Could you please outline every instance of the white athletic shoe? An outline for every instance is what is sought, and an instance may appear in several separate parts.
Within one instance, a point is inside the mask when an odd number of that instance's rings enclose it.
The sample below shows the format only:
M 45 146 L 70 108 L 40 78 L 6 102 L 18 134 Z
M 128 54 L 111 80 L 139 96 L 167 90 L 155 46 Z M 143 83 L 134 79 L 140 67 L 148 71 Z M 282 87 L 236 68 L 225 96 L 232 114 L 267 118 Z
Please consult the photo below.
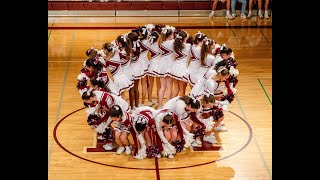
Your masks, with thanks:
M 168 156 L 169 160 L 170 159 L 174 158 L 174 155 L 170 154 Z
M 215 137 L 211 135 L 209 136 L 205 136 L 203 137 L 203 141 L 205 141 L 213 144 L 217 143 L 216 139 L 212 137 Z
M 157 158 L 161 158 L 162 157 L 161 154 L 157 154 Z
M 219 125 L 222 126 L 226 125 L 225 124 L 224 120 L 223 122 L 222 120 Z
M 195 142 L 199 145 L 203 144 L 202 143 L 202 141 L 198 139 L 197 138 Z
M 122 146 L 118 148 L 116 152 L 116 154 L 120 155 L 120 154 L 126 149 Z
M 220 126 L 215 127 L 214 130 L 221 131 L 227 131 L 227 128 L 224 126 L 218 125 Z
M 125 149 L 125 154 L 129 155 L 130 153 L 131 155 L 131 147 L 130 146 L 126 146 Z
M 212 12 L 209 14 L 209 18 L 213 18 L 214 16 L 214 12 Z
M 103 148 L 106 150 L 111 150 L 115 148 L 112 144 L 113 143 L 108 143 L 104 145 L 103 144 Z

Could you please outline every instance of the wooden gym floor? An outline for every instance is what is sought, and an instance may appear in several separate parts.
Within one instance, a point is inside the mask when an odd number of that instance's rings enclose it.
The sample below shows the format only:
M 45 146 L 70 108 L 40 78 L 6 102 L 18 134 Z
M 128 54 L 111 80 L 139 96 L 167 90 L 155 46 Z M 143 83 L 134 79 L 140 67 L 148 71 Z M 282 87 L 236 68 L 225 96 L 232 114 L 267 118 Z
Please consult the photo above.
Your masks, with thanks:
M 214 179 L 259 180 L 272 179 L 272 19 L 260 19 L 256 17 L 250 19 L 240 19 L 228 20 L 222 17 L 211 19 L 204 17 L 136 17 L 48 17 L 48 168 L 48 180 L 69 180 L 142 179 Z M 131 28 L 150 23 L 160 23 L 183 27 L 182 29 L 193 35 L 199 30 L 222 45 L 224 43 L 232 48 L 239 63 L 238 68 L 240 73 L 238 77 L 237 94 L 235 99 L 229 107 L 230 112 L 225 112 L 225 121 L 228 131 L 215 133 L 220 149 L 207 151 L 199 149 L 189 149 L 176 155 L 174 159 L 165 158 L 137 160 L 125 154 L 117 155 L 113 152 L 85 152 L 86 147 L 92 147 L 94 143 L 94 132 L 86 123 L 86 115 L 82 101 L 76 88 L 77 77 L 85 59 L 85 51 L 91 47 L 101 48 L 102 44 L 114 40 L 117 35 L 128 32 Z M 152 98 L 156 98 L 155 87 Z M 191 91 L 188 86 L 187 92 Z

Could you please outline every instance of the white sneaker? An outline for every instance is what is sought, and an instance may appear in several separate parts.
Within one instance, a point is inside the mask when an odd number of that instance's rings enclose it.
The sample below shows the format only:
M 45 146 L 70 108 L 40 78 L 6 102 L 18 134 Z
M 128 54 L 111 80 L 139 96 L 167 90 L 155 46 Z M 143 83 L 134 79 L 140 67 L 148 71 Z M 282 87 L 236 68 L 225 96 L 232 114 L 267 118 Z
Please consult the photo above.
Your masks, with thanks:
M 103 144 L 103 148 L 106 150 L 111 150 L 115 148 L 112 144 L 113 143 L 108 143 L 104 145 Z
M 264 17 L 267 19 L 269 19 L 268 13 L 265 13 Z
M 213 136 L 209 135 L 211 136 L 205 136 L 203 137 L 203 141 L 205 141 L 213 144 L 217 143 L 216 139 L 212 137 L 215 137 Z
M 122 146 L 118 148 L 116 152 L 116 154 L 120 155 L 120 154 L 126 149 Z
M 171 154 L 169 154 L 168 157 L 170 159 L 174 158 L 175 157 Z
M 195 142 L 197 141 L 193 141 L 191 144 L 192 147 L 197 147 L 199 145 Z
M 157 154 L 157 158 L 161 158 L 161 154 Z
M 130 153 L 131 155 L 131 147 L 130 146 L 126 146 L 125 149 L 125 154 L 129 155 Z
M 220 126 L 215 127 L 214 130 L 221 131 L 227 131 L 227 128 L 224 126 L 218 125 Z
M 247 16 L 247 18 L 251 18 L 252 16 L 252 14 L 250 12 Z
M 230 15 L 234 18 L 237 16 L 235 15 L 237 14 L 233 13 Z
M 199 145 L 203 144 L 202 143 L 202 141 L 198 139 L 197 138 L 195 142 Z
M 213 18 L 214 16 L 214 12 L 212 12 L 209 14 L 209 18 Z
M 222 120 L 219 125 L 222 126 L 226 125 L 225 124 L 224 120 L 223 122 Z
M 228 19 L 234 19 L 234 17 L 230 14 L 226 14 L 225 18 Z
M 248 18 L 247 17 L 244 13 L 241 13 L 240 17 L 244 19 Z
M 261 12 L 257 14 L 259 15 L 257 16 L 259 16 L 262 20 L 263 16 Z

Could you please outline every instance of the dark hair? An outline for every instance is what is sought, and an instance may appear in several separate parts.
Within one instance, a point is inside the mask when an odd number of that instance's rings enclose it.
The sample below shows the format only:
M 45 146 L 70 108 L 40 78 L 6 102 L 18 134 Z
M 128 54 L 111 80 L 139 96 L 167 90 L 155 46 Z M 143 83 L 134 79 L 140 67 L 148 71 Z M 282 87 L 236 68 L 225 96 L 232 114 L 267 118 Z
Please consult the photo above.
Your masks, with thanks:
M 97 86 L 101 88 L 105 87 L 105 85 L 103 81 L 99 80 L 99 81 L 94 78 L 91 78 L 90 81 L 93 87 L 94 86 L 99 85 Z
M 102 48 L 108 51 L 109 52 L 111 52 L 113 49 L 113 44 L 109 42 L 105 43 L 104 43 Z
M 232 49 L 227 47 L 223 46 L 221 50 L 220 49 L 220 54 L 224 54 L 222 53 L 229 55 L 231 52 L 232 54 Z
M 183 95 L 185 96 L 181 96 L 179 99 L 184 101 L 186 104 L 186 105 L 190 105 L 191 107 L 191 108 L 195 109 L 199 109 L 200 107 L 200 101 L 196 99 L 195 101 L 189 96 Z
M 95 95 L 91 92 L 88 96 L 87 91 L 85 91 L 82 95 L 82 100 L 88 100 L 92 97 Z
M 156 24 L 153 30 L 151 31 L 154 31 L 158 32 L 159 35 L 162 31 L 162 28 L 166 26 L 161 24 Z
M 155 41 L 156 43 L 159 37 L 159 33 L 157 31 L 153 31 L 150 35 L 149 38 L 154 37 L 156 38 L 152 38 L 151 43 L 152 45 Z
M 210 46 L 213 45 L 214 41 L 210 39 L 206 39 L 201 47 L 201 65 L 205 65 L 205 60 L 209 51 Z M 209 44 L 206 44 L 207 43 Z
M 158 40 L 158 44 L 161 45 L 164 40 L 165 42 L 166 38 L 167 38 L 173 34 L 173 30 L 171 28 L 167 28 L 167 31 L 164 35 L 164 32 L 163 34 L 161 30 L 160 36 Z
M 192 45 L 194 40 L 192 36 L 190 34 L 189 37 L 186 42 L 187 43 L 191 44 Z
M 162 121 L 167 124 L 173 124 L 174 123 L 174 119 L 172 115 L 167 114 L 167 115 L 164 116 Z
M 140 29 L 140 25 L 139 27 L 135 27 L 137 28 L 131 30 L 131 32 L 135 32 L 135 33 L 139 34 Z
M 132 42 L 129 38 L 124 36 L 125 35 L 121 35 L 116 38 L 118 39 L 116 39 L 119 44 L 121 44 L 122 47 L 125 48 L 127 60 L 130 56 L 132 46 Z
M 86 63 L 86 66 L 95 68 L 94 69 L 94 73 L 97 74 L 99 70 L 100 71 L 101 71 L 103 67 L 102 63 L 98 60 L 92 58 L 88 58 L 90 59 L 87 59 L 85 65 Z
M 195 37 L 193 43 L 195 44 L 199 44 L 197 43 L 204 41 L 202 40 L 206 38 L 206 35 L 200 32 L 199 32 L 195 34 Z
M 138 43 L 140 42 L 137 42 L 139 37 L 138 34 L 134 32 L 130 32 L 128 35 L 128 40 L 129 38 L 132 43 L 132 49 L 133 47 L 134 42 Z M 140 54 L 140 47 L 136 46 L 134 51 L 133 49 L 132 51 L 134 56 L 139 56 Z
M 110 108 L 109 115 L 111 117 L 115 117 L 120 118 L 123 114 L 121 107 L 118 105 L 114 105 Z
M 141 132 L 146 129 L 146 127 L 147 123 L 136 123 L 135 125 L 135 129 L 139 132 Z
M 85 102 L 83 102 L 83 105 L 88 108 L 89 108 L 89 104 Z
M 226 67 L 228 65 L 228 61 L 227 60 L 223 60 L 219 62 L 215 65 L 214 69 L 217 71 L 219 68 L 219 67 L 223 66 Z
M 177 34 L 180 36 L 181 36 L 181 38 L 177 38 L 176 36 L 174 43 L 174 49 L 176 52 L 181 51 L 182 51 L 182 50 L 184 47 L 183 42 L 186 37 L 187 37 L 187 33 L 185 31 L 181 31 Z
M 214 95 L 210 94 L 209 95 L 205 95 L 203 98 L 204 102 L 207 103 L 214 103 L 215 102 L 215 98 Z
M 139 35 L 139 39 L 142 40 L 146 39 L 148 35 L 148 28 L 147 30 L 146 26 L 141 26 L 139 29 L 139 33 L 138 31 Z
M 95 58 L 97 54 L 98 53 L 96 49 L 91 48 L 86 51 L 86 56 L 90 58 Z

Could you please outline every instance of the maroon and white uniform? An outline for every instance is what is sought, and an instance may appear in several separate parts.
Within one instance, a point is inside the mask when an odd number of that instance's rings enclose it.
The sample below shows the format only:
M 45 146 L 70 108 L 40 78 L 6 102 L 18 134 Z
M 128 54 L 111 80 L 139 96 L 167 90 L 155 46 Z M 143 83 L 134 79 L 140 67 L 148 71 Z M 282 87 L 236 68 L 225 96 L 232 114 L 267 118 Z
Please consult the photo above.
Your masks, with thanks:
M 147 75 L 155 77 L 159 77 L 159 75 L 155 70 L 159 68 L 160 64 L 160 60 L 161 54 L 160 49 L 158 43 L 159 42 L 154 42 L 154 43 L 150 45 L 149 49 L 150 55 L 150 63 L 147 73 Z
M 164 135 L 164 130 L 161 123 L 165 115 L 166 116 L 167 114 L 171 114 L 173 115 L 174 123 L 173 122 L 174 126 L 171 128 L 176 127 L 178 130 L 178 134 L 180 135 L 182 148 L 183 150 L 183 146 L 185 143 L 185 139 L 182 126 L 181 125 L 179 120 L 178 122 L 178 117 L 171 109 L 165 108 L 157 111 L 159 112 L 155 114 L 154 118 L 156 126 L 156 129 L 158 133 L 160 140 L 161 138 L 163 149 L 162 153 L 165 157 L 166 156 L 170 154 L 177 154 L 175 153 L 181 151 L 179 150 L 178 150 L 174 144 L 170 144 Z
M 211 54 L 207 54 L 207 57 L 206 55 L 205 61 L 203 65 L 200 65 L 200 67 L 196 73 L 193 80 L 194 80 L 195 83 L 197 83 L 208 71 L 211 67 L 213 67 L 215 59 L 215 57 Z
M 172 110 L 178 117 L 178 121 L 180 122 L 184 121 L 184 122 L 192 124 L 192 121 L 198 123 L 196 124 L 200 124 L 203 128 L 205 128 L 204 124 L 197 118 L 195 113 L 193 113 L 186 111 L 186 103 L 182 100 L 178 99 L 181 97 L 179 96 L 176 97 L 171 99 L 163 106 L 164 109 L 167 108 Z M 189 132 L 186 128 L 182 126 L 185 142 L 184 146 L 187 147 L 189 147 L 194 140 L 194 134 Z
M 146 39 L 142 40 L 140 40 L 136 43 L 139 43 L 140 47 L 140 53 L 138 61 L 140 63 L 144 70 L 145 74 L 147 73 L 149 66 L 148 52 L 150 47 L 150 42 Z
M 166 77 L 169 71 L 174 63 L 175 56 L 174 49 L 174 44 L 173 46 L 174 39 L 170 40 L 167 40 L 163 42 L 159 46 L 159 48 L 161 52 L 161 57 L 159 61 L 159 63 L 157 67 L 155 67 L 154 72 L 160 77 Z
M 185 78 L 182 78 L 186 76 L 187 66 L 188 68 L 188 62 L 190 58 L 191 53 L 190 52 L 191 48 L 191 44 L 187 43 L 184 43 L 184 48 L 180 51 L 175 51 L 175 55 L 176 57 L 173 65 L 168 73 L 169 76 L 175 79 L 182 81 L 187 82 Z
M 130 81 L 131 79 L 132 83 L 134 79 L 133 78 L 133 73 L 130 66 L 130 58 L 127 58 L 126 52 L 125 50 L 121 50 L 117 47 L 116 51 L 119 53 L 119 56 L 121 64 L 121 68 L 125 74 L 126 74 Z
M 144 68 L 145 65 L 143 64 L 145 60 L 141 58 L 140 59 L 141 53 L 142 49 L 143 50 L 140 46 L 140 40 L 136 41 L 133 41 L 133 44 L 132 51 L 135 51 L 136 49 L 136 47 L 140 47 L 140 54 L 137 56 L 132 53 L 131 61 L 130 65 L 133 75 L 134 80 L 137 80 L 145 77 L 146 76 L 146 72 Z M 146 53 L 148 51 L 144 49 L 144 53 Z
M 186 74 L 184 78 L 188 81 L 190 85 L 194 86 L 197 81 L 196 81 L 197 79 L 195 78 L 199 69 L 201 65 L 201 59 L 200 61 L 201 53 L 201 46 L 196 45 L 192 45 L 191 50 L 191 60 L 187 69 Z
M 106 62 L 106 66 L 109 70 L 113 77 L 113 80 L 115 85 L 118 89 L 118 93 L 120 94 L 125 91 L 128 90 L 133 87 L 133 82 L 123 70 L 121 66 L 122 61 L 121 63 L 119 52 L 118 50 L 115 50 L 114 56 L 109 60 Z
M 96 131 L 101 133 L 102 132 L 104 131 L 106 127 L 108 127 L 111 122 L 111 118 L 109 117 L 109 113 L 108 113 L 112 105 L 119 105 L 121 108 L 123 112 L 123 114 L 130 111 L 130 108 L 127 102 L 120 97 L 110 93 L 99 91 L 93 91 L 92 94 L 93 92 L 96 96 L 98 101 L 97 107 L 95 108 L 100 108 L 102 112 L 106 112 L 102 118 L 101 119 L 99 124 L 96 129 Z
M 158 134 L 155 123 L 154 117 L 159 111 L 154 109 L 154 108 L 147 106 L 143 106 L 138 108 L 133 112 L 133 119 L 132 124 L 135 130 L 135 124 L 140 121 L 144 123 L 146 123 L 146 128 L 145 132 L 147 133 L 151 140 L 151 146 L 146 146 L 145 140 L 142 134 L 141 134 L 136 131 L 138 139 L 140 144 L 140 148 L 138 152 L 138 145 L 136 145 L 136 148 L 134 153 L 134 157 L 138 159 L 142 159 L 146 157 L 150 158 L 155 157 L 157 157 L 158 154 L 163 151 L 162 142 Z

